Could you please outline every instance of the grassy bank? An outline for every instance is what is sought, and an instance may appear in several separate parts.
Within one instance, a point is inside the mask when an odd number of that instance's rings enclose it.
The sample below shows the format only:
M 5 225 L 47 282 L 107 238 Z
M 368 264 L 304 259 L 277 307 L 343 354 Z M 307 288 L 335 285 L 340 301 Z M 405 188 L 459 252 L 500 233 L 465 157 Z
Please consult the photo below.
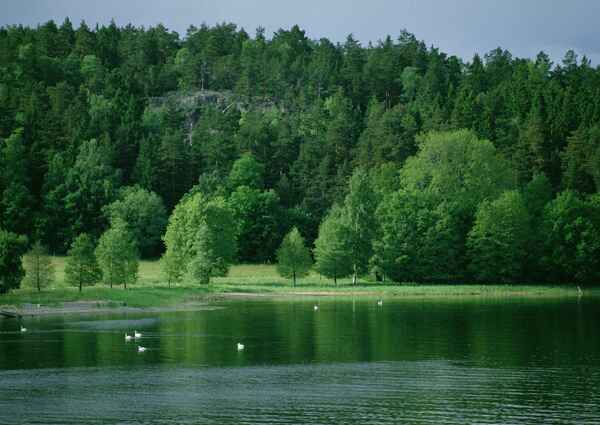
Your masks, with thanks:
M 564 286 L 492 285 L 428 285 L 406 284 L 383 284 L 365 281 L 355 286 L 347 279 L 339 280 L 337 287 L 332 280 L 313 274 L 299 281 L 297 287 L 292 287 L 290 281 L 279 276 L 273 265 L 238 265 L 232 267 L 228 276 L 214 279 L 210 285 L 203 286 L 191 283 L 179 283 L 170 288 L 161 276 L 159 265 L 157 261 L 144 261 L 140 263 L 138 283 L 126 291 L 121 287 L 109 288 L 102 285 L 86 288 L 80 294 L 76 288 L 66 287 L 64 281 L 64 273 L 65 259 L 58 257 L 53 259 L 56 269 L 56 283 L 40 292 L 25 288 L 0 296 L 0 305 L 20 306 L 27 304 L 58 305 L 65 302 L 98 300 L 115 306 L 148 307 L 171 306 L 191 302 L 208 300 L 215 297 L 252 296 L 270 296 L 299 297 L 337 295 L 384 297 L 462 297 L 578 297 L 577 288 Z M 599 290 L 587 290 L 584 295 L 600 295 Z

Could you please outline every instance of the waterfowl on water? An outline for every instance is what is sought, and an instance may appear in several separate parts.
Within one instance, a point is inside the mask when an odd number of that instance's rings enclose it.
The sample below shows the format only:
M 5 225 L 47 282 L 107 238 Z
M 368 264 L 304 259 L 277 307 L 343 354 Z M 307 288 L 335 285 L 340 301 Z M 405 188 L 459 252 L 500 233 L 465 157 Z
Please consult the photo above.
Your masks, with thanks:
M 20 328 L 20 332 L 27 332 L 27 328 L 21 326 Z
M 317 311 L 319 309 L 318 305 L 314 305 L 314 311 Z
M 383 305 L 383 301 L 381 300 L 380 299 L 377 303 L 377 305 L 381 307 Z
M 243 345 L 245 344 L 237 343 L 237 350 L 240 351 L 244 350 L 245 346 Z
M 133 337 L 131 335 L 125 334 L 125 341 L 131 341 Z
M 142 337 L 142 333 L 137 332 L 137 330 L 134 330 L 134 338 L 140 338 Z
M 145 347 L 139 346 L 138 347 L 137 351 L 140 353 L 145 352 L 147 349 Z

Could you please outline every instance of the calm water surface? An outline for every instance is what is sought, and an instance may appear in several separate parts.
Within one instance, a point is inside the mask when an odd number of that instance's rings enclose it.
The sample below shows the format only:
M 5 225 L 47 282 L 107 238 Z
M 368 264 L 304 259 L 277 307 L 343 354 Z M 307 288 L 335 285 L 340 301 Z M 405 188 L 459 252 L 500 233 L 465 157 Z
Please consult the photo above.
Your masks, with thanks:
M 372 300 L 331 299 L 316 301 L 232 301 L 218 304 L 220 308 L 208 311 L 134 315 L 118 314 L 25 319 L 26 333 L 18 333 L 16 321 L 0 320 L 0 424 L 347 424 L 470 424 L 600 424 L 600 300 L 492 301 L 386 300 L 381 308 Z M 123 335 L 136 329 L 144 334 L 140 342 L 125 342 Z M 145 353 L 137 353 L 137 344 L 149 348 Z M 245 343 L 245 351 L 237 352 L 236 343 Z

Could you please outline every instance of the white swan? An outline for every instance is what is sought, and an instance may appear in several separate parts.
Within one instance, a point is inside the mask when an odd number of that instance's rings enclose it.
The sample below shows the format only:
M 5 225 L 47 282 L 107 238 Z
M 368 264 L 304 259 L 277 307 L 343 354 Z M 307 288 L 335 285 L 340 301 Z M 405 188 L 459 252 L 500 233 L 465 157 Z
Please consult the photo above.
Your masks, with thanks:
M 383 304 L 383 301 L 381 300 L 380 299 L 377 303 L 377 304 L 380 308 Z
M 131 341 L 133 337 L 131 335 L 125 334 L 125 341 Z
M 138 350 L 137 348 L 138 353 L 141 353 L 146 351 L 147 349 L 146 347 L 138 346 Z
M 319 309 L 318 305 L 315 305 L 314 307 L 314 311 L 317 311 Z
M 245 344 L 237 343 L 237 350 L 240 351 L 244 350 L 245 346 L 243 345 Z
M 134 338 L 140 338 L 142 337 L 142 333 L 137 332 L 137 330 L 134 330 Z
M 20 332 L 27 332 L 27 328 L 21 326 L 20 328 Z

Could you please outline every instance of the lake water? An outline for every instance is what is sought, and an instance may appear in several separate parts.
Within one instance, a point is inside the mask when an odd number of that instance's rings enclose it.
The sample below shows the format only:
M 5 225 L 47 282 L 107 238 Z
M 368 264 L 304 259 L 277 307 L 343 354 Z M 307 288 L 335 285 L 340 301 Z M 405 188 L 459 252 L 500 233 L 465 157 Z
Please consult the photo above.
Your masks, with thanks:
M 229 301 L 216 304 L 217 310 L 154 314 L 116 314 L 25 319 L 26 333 L 18 333 L 16 321 L 0 319 L 0 424 L 12 424 L 458 424 L 600 424 L 600 300 L 579 300 L 495 301 L 386 300 L 380 308 L 374 300 L 327 299 L 300 301 Z M 125 342 L 123 335 L 136 329 L 144 334 L 139 341 Z M 137 353 L 138 344 L 148 348 L 145 353 Z M 245 351 L 237 351 L 237 342 L 245 344 Z

